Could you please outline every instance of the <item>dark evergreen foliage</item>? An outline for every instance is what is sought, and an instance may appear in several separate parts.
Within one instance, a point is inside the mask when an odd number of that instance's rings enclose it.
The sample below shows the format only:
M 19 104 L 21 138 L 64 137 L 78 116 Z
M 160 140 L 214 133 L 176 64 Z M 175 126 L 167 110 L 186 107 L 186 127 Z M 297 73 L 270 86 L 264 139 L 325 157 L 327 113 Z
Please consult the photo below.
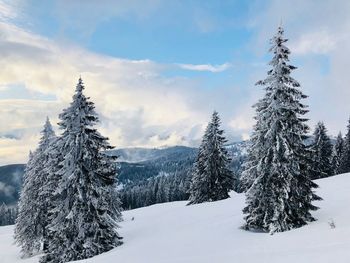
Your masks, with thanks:
M 339 132 L 335 144 L 333 148 L 332 159 L 332 169 L 333 175 L 336 175 L 340 173 L 340 165 L 344 150 L 344 140 L 342 136 L 341 132 Z
M 15 207 L 10 207 L 5 204 L 6 203 L 1 203 L 3 204 L 0 207 L 0 226 L 12 225 L 14 224 L 17 217 L 17 208 Z
M 341 173 L 346 173 L 350 172 L 350 120 L 349 118 L 349 123 L 347 127 L 347 132 L 344 141 L 343 151 L 341 156 L 339 168 L 338 172 Z
M 188 200 L 189 196 L 189 190 L 190 176 L 182 173 L 169 174 L 167 173 L 161 172 L 158 176 L 150 178 L 147 180 L 137 182 L 125 185 L 123 187 L 119 192 L 120 198 L 124 209 L 132 209 L 146 206 L 158 203 L 170 202 L 175 201 Z
M 312 169 L 311 178 L 314 179 L 323 178 L 332 175 L 332 150 L 333 146 L 329 137 L 327 134 L 327 130 L 323 122 L 318 122 L 315 129 L 314 134 L 314 140 L 310 147 L 311 151 L 312 161 Z
M 218 113 L 214 111 L 212 118 L 206 129 L 202 142 L 199 148 L 198 156 L 196 161 L 191 183 L 190 190 L 189 204 L 193 204 L 214 201 L 225 199 L 229 197 L 229 191 L 233 189 L 234 185 L 234 179 L 232 171 L 230 171 L 228 167 L 230 160 L 227 149 L 223 146 L 227 141 L 223 135 L 224 131 L 220 127 L 220 119 Z

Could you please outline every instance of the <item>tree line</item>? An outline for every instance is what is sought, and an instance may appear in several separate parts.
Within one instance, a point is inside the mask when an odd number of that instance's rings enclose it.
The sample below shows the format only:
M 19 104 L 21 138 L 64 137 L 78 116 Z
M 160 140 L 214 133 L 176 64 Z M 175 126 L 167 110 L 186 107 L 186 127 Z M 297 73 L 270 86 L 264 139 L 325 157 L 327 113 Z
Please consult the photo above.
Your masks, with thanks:
M 0 207 L 0 226 L 12 225 L 14 224 L 17 217 L 17 207 L 15 206 L 8 206 L 4 203 L 2 203 Z
M 188 174 L 169 174 L 162 172 L 160 174 L 145 181 L 141 181 L 134 184 L 124 186 L 118 193 L 124 209 L 132 209 L 152 205 L 158 203 L 172 202 L 175 201 L 187 200 L 189 196 L 189 188 L 190 178 Z

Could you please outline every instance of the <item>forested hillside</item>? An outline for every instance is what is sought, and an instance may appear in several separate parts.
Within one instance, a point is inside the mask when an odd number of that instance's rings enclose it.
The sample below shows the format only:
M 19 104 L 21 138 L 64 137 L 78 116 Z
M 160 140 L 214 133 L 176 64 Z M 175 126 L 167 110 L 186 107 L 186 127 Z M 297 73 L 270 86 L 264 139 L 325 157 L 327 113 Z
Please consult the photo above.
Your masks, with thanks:
M 132 194 L 132 191 L 141 189 L 145 190 L 158 181 L 162 184 L 166 181 L 184 181 L 191 171 L 197 152 L 196 148 L 181 146 L 175 146 L 164 148 L 155 148 L 151 149 L 147 148 L 129 148 L 113 150 L 109 152 L 111 155 L 118 156 L 118 175 L 119 189 L 124 189 L 121 194 Z M 18 199 L 25 165 L 23 164 L 14 164 L 0 167 L 0 203 L 11 205 L 16 203 Z M 238 178 L 240 174 L 240 169 L 246 154 L 246 142 L 237 142 L 226 145 L 232 157 L 231 168 Z M 178 195 L 182 197 L 175 197 L 176 200 L 182 200 L 188 196 L 185 192 L 188 186 L 180 186 L 184 190 Z M 140 205 L 125 204 L 124 208 L 135 207 L 139 207 Z M 166 175 L 171 177 L 167 179 L 162 179 L 158 178 Z M 161 202 L 168 199 L 164 197 Z

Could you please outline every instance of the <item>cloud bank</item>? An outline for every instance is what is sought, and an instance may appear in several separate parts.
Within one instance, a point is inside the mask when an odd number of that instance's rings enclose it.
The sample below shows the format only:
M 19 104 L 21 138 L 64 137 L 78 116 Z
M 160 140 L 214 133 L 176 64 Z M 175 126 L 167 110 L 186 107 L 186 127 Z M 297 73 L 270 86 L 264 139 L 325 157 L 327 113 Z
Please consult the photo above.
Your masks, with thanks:
M 267 62 L 268 39 L 275 33 L 275 29 L 282 19 L 292 52 L 291 63 L 297 66 L 294 77 L 301 82 L 303 91 L 310 96 L 305 102 L 311 106 L 309 116 L 311 127 L 319 120 L 324 120 L 331 134 L 335 134 L 340 130 L 345 131 L 346 121 L 350 115 L 349 90 L 350 77 L 348 73 L 350 52 L 346 47 L 350 45 L 350 1 L 284 1 L 252 1 L 245 16 L 239 16 L 240 21 L 219 18 L 218 14 L 211 15 L 211 5 L 191 9 L 185 15 L 190 28 L 198 28 L 193 34 L 204 34 L 208 37 L 221 31 L 226 24 L 230 27 L 240 27 L 249 33 L 242 53 L 249 53 L 249 57 L 240 57 L 241 50 L 232 51 L 233 57 L 218 63 L 177 63 L 173 61 L 162 63 L 148 59 L 122 59 L 93 52 L 59 38 L 48 38 L 27 29 L 23 14 L 26 7 L 25 1 L 6 2 L 0 2 L 0 124 L 0 164 L 25 162 L 30 149 L 34 149 L 39 139 L 39 133 L 47 114 L 56 123 L 58 114 L 70 102 L 77 80 L 81 74 L 86 86 L 86 93 L 94 101 L 101 120 L 99 130 L 111 139 L 111 143 L 117 147 L 140 146 L 154 147 L 168 145 L 197 145 L 212 111 L 218 110 L 230 141 L 248 138 L 253 122 L 251 105 L 261 96 L 261 90 L 254 86 L 255 82 L 264 77 L 268 69 Z M 88 37 L 105 21 L 112 18 L 133 19 L 134 23 L 150 23 L 159 16 L 170 27 L 174 17 L 185 9 L 179 2 L 151 0 L 145 9 L 142 1 L 107 1 L 103 4 L 88 0 L 82 9 L 79 1 L 60 1 L 55 4 L 52 12 L 61 24 L 63 33 L 70 27 Z M 189 74 L 177 75 L 178 69 Z M 170 16 L 174 9 L 176 15 Z M 166 21 L 168 14 L 171 21 Z
M 218 95 L 215 90 L 201 89 L 200 81 L 182 77 L 163 76 L 163 72 L 172 66 L 159 63 L 149 60 L 134 60 L 120 59 L 93 53 L 72 44 L 63 44 L 59 45 L 48 39 L 25 30 L 12 24 L 1 22 L 0 27 L 2 34 L 0 38 L 0 46 L 2 53 L 0 79 L 2 89 L 7 91 L 7 99 L 0 99 L 0 122 L 4 124 L 0 128 L 0 158 L 0 164 L 26 161 L 29 149 L 35 149 L 39 137 L 39 133 L 46 116 L 50 117 L 53 123 L 57 123 L 57 117 L 60 112 L 71 100 L 77 80 L 81 74 L 86 86 L 86 93 L 94 101 L 101 120 L 99 130 L 111 139 L 111 143 L 119 147 L 139 146 L 154 147 L 169 145 L 187 145 L 196 146 L 212 110 L 219 107 L 222 102 L 228 102 L 235 89 L 231 87 L 223 88 Z M 192 70 L 205 70 L 217 72 L 227 69 L 227 64 L 216 66 L 193 66 Z M 23 99 L 18 99 L 19 93 L 26 93 L 27 97 Z M 239 139 L 240 135 L 233 132 L 231 136 Z M 231 118 L 232 114 L 223 114 L 225 118 Z

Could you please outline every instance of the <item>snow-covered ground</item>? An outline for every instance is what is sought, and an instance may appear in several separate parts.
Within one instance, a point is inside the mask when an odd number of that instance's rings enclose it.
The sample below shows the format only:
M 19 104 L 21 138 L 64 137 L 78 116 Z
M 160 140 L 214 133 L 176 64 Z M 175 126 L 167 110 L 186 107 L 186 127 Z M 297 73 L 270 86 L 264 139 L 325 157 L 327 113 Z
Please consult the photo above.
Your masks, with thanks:
M 241 211 L 244 205 L 244 195 L 232 193 L 230 199 L 217 202 L 190 206 L 186 206 L 186 202 L 176 202 L 156 205 L 124 212 L 125 221 L 121 223 L 120 233 L 124 238 L 125 244 L 111 251 L 85 261 L 83 262 L 108 263 L 122 262 L 127 263 L 229 263 L 235 262 L 242 263 L 248 262 L 271 263 L 309 263 L 350 262 L 350 174 L 345 174 L 317 181 L 320 186 L 318 193 L 325 200 L 317 203 L 321 209 L 313 214 L 319 220 L 304 227 L 287 232 L 271 235 L 264 233 L 254 233 L 245 231 L 239 228 L 243 223 Z M 23 263 L 38 262 L 38 257 L 23 260 L 19 258 L 19 249 L 13 245 L 13 226 L 0 227 L 0 263 Z M 333 220 L 336 228 L 331 228 L 328 223 Z

